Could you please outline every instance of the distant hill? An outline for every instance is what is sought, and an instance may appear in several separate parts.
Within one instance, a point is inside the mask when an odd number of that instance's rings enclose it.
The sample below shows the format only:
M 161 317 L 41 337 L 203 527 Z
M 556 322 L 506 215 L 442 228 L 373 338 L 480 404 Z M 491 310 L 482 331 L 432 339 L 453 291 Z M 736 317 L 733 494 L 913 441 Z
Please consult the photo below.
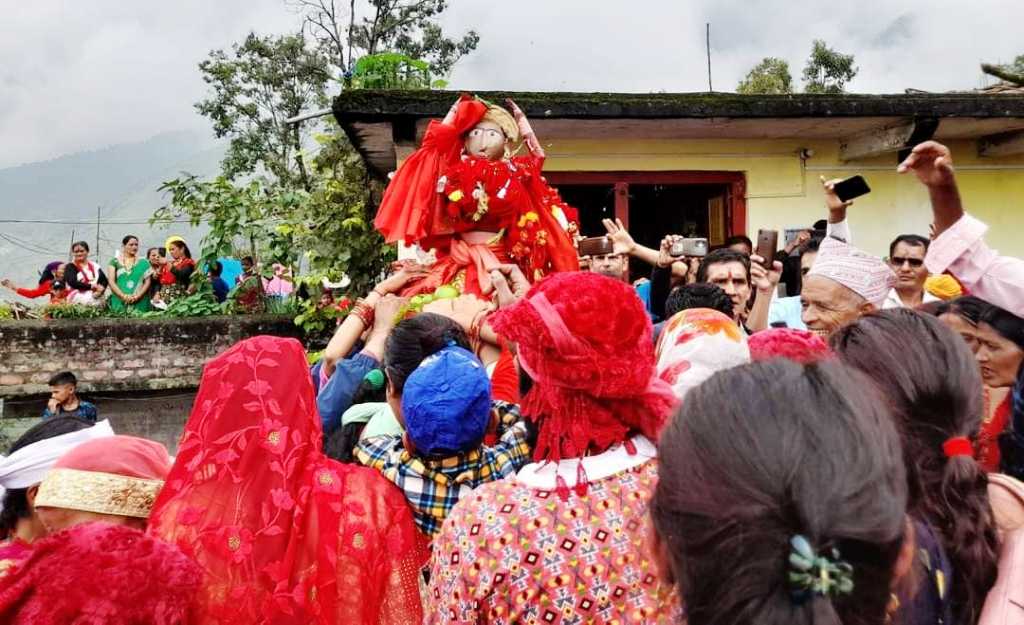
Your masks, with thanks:
M 48 261 L 66 259 L 72 238 L 85 240 L 96 247 L 96 211 L 100 207 L 99 255 L 92 256 L 104 265 L 117 249 L 123 236 L 130 233 L 140 237 L 142 248 L 161 245 L 169 234 L 181 234 L 197 252 L 204 229 L 195 230 L 183 224 L 167 228 L 154 228 L 145 223 L 165 200 L 157 190 L 161 183 L 185 171 L 204 177 L 216 175 L 224 152 L 224 144 L 202 133 L 182 131 L 162 134 L 140 143 L 117 145 L 102 149 L 68 155 L 47 161 L 0 169 L 0 236 L 0 276 L 10 278 L 20 285 L 34 284 L 41 269 Z M 37 223 L 10 223 L 4 220 L 51 220 L 88 223 L 41 224 Z M 2 299 L 14 295 L 3 289 Z

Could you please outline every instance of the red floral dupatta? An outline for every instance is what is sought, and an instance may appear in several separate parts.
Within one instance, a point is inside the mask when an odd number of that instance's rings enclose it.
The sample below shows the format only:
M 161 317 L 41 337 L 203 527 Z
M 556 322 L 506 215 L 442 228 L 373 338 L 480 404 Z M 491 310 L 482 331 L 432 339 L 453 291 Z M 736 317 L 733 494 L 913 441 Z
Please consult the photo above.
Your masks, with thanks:
M 198 562 L 204 571 L 201 624 L 400 624 L 421 622 L 422 613 L 418 591 L 418 572 L 425 559 L 405 497 L 373 470 L 332 461 L 322 454 L 321 428 L 302 347 L 296 340 L 262 336 L 239 343 L 208 363 L 173 468 L 150 516 L 150 532 L 175 544 Z

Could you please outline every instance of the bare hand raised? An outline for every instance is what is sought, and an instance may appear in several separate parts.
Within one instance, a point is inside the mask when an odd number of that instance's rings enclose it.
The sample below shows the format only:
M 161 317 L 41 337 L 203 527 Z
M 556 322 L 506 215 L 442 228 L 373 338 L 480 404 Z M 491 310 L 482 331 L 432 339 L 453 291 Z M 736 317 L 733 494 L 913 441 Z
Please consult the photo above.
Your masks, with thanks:
M 620 219 L 613 221 L 609 219 L 603 219 L 602 222 L 613 245 L 613 250 L 615 254 L 631 254 L 636 248 L 636 243 L 630 234 L 626 229 Z
M 491 270 L 490 274 L 491 282 L 495 289 L 499 308 L 504 308 L 514 303 L 526 295 L 531 286 L 528 280 L 517 265 L 507 264 Z
M 763 265 L 765 259 L 755 254 L 750 257 L 750 266 L 751 282 L 759 292 L 766 293 L 773 291 L 780 281 L 783 269 L 783 264 L 777 261 L 773 261 L 771 270 L 767 270 Z
M 951 186 L 955 181 L 951 152 L 946 146 L 935 141 L 927 141 L 914 147 L 911 153 L 897 168 L 897 173 L 905 173 L 912 170 L 920 181 L 925 185 L 930 187 Z

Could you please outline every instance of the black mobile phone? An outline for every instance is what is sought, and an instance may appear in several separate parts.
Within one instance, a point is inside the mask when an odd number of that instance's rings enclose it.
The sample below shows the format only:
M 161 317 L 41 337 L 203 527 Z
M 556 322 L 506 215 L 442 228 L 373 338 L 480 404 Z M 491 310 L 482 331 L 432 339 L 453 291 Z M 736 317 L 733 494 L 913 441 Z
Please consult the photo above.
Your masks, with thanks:
M 856 175 L 839 182 L 835 184 L 834 190 L 839 199 L 845 202 L 870 193 L 871 189 L 861 175 Z
M 607 237 L 589 237 L 580 241 L 578 247 L 580 256 L 602 256 L 611 254 L 615 251 L 612 241 Z

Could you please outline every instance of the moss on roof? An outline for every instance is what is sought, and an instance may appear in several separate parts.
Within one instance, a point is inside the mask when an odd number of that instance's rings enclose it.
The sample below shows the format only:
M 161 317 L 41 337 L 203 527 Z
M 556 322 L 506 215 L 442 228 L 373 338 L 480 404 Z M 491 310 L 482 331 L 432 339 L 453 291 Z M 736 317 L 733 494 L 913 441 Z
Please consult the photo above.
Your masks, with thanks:
M 728 93 L 658 93 L 654 94 L 543 92 L 478 92 L 480 97 L 499 103 L 510 97 L 530 116 L 567 119 L 732 117 L 745 118 L 903 116 L 954 117 L 1024 117 L 1024 99 L 1017 95 L 999 95 L 972 93 L 958 94 L 828 95 L 795 94 L 787 95 L 743 95 Z M 396 91 L 348 90 L 336 97 L 332 108 L 340 123 L 391 121 L 404 118 L 441 117 L 460 93 L 452 91 Z

